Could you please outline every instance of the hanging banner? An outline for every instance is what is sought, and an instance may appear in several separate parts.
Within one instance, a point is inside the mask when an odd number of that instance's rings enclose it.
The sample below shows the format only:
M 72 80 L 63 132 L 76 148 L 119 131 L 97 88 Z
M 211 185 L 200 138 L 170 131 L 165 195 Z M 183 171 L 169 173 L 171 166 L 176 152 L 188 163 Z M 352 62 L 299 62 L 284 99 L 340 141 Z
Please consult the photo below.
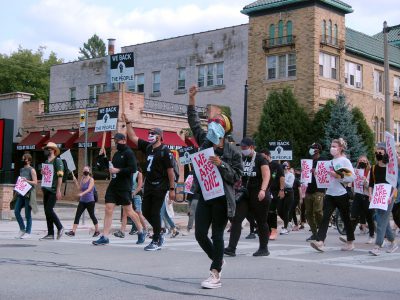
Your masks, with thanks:
M 52 187 L 53 178 L 54 174 L 54 168 L 53 164 L 51 164 L 43 163 L 42 166 L 41 172 L 42 176 L 41 187 L 45 187 L 50 188 Z
M 331 169 L 331 165 L 330 161 L 318 161 L 317 164 L 315 172 L 316 181 L 318 189 L 319 188 L 328 188 L 330 183 L 330 175 L 329 173 Z
M 70 150 L 68 150 L 66 151 L 60 155 L 60 158 L 66 161 L 68 168 L 69 171 L 73 171 L 76 170 L 76 167 Z
M 354 181 L 354 191 L 355 193 L 364 194 L 364 174 L 365 170 L 363 169 L 355 169 L 355 175 L 356 177 Z
M 375 184 L 374 187 L 373 193 L 369 208 L 372 209 L 376 209 L 387 210 L 388 206 L 389 199 L 391 195 L 392 186 L 389 184 Z
M 15 185 L 14 190 L 22 196 L 25 196 L 29 191 L 32 187 L 29 183 L 22 179 L 23 178 L 19 176 Z
M 394 136 L 388 132 L 385 132 L 385 138 L 386 150 L 388 155 L 389 161 L 386 166 L 386 181 L 392 185 L 395 189 L 397 187 L 398 173 L 398 165 L 396 148 L 394 138 Z
M 313 161 L 310 159 L 302 159 L 301 162 L 301 182 L 304 183 L 311 183 L 312 181 L 312 175 L 311 170 L 313 165 Z
M 209 160 L 209 156 L 215 156 L 213 148 L 208 148 L 204 150 L 193 154 L 192 154 L 191 158 L 194 169 L 202 191 L 203 196 L 205 201 L 212 199 L 225 195 L 223 185 L 223 181 L 217 166 L 213 165 Z

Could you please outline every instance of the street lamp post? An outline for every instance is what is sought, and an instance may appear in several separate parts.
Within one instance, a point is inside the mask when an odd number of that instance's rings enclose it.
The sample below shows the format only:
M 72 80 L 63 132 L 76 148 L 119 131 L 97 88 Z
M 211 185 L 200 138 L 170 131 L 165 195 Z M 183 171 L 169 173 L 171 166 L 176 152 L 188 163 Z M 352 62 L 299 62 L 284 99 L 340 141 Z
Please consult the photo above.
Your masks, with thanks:
M 386 21 L 384 21 L 383 26 L 384 48 L 384 74 L 385 96 L 385 128 L 387 132 L 392 133 L 391 126 L 391 113 L 392 103 L 390 95 L 389 71 L 388 45 L 388 33 L 391 29 L 391 27 L 388 27 Z

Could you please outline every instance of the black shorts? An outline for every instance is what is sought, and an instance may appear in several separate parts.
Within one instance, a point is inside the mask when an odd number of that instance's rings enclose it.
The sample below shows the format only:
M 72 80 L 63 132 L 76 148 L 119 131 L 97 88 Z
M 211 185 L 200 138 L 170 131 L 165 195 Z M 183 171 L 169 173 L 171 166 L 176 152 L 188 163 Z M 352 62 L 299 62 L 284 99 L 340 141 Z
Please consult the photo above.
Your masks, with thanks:
M 122 191 L 118 190 L 108 187 L 106 191 L 105 198 L 105 203 L 113 203 L 117 205 L 123 205 L 121 206 L 131 205 L 131 192 L 129 191 Z

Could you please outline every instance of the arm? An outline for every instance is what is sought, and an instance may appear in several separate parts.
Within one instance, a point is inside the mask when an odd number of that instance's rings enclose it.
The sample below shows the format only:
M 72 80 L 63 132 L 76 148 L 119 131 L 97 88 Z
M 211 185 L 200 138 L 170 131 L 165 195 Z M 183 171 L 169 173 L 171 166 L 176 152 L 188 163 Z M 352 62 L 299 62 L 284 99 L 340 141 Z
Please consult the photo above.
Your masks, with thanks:
M 141 190 L 143 186 L 143 176 L 141 172 L 139 170 L 137 177 L 137 182 L 138 180 L 137 187 L 134 191 L 133 194 L 133 196 L 139 193 Z
M 261 201 L 265 199 L 266 189 L 267 191 L 269 181 L 270 179 L 270 170 L 268 165 L 262 165 L 261 168 L 262 178 L 262 182 L 260 190 L 258 196 L 258 200 Z
M 130 140 L 136 145 L 138 145 L 138 142 L 139 138 L 136 134 L 131 124 L 133 122 L 128 120 L 125 114 L 125 112 L 122 116 L 123 121 L 126 123 L 127 135 Z
M 57 201 L 61 200 L 62 196 L 61 191 L 62 181 L 62 177 L 63 176 L 57 178 L 56 194 L 56 197 Z
M 168 168 L 167 171 L 169 182 L 170 189 L 169 192 L 169 203 L 173 203 L 171 202 L 175 200 L 175 176 L 173 168 Z
M 94 179 L 92 178 L 90 178 L 90 180 L 88 188 L 84 191 L 78 194 L 80 196 L 82 196 L 92 191 L 92 190 L 94 186 Z
M 243 170 L 242 155 L 236 149 L 232 149 L 233 153 L 233 155 L 231 163 L 227 163 L 219 158 L 218 157 L 219 163 L 213 163 L 217 165 L 223 179 L 226 182 L 230 185 L 232 185 L 239 180 L 243 174 Z M 231 145 L 230 144 L 226 142 L 224 147 L 231 147 Z
M 203 143 L 206 138 L 206 133 L 202 127 L 201 128 L 201 123 L 197 111 L 196 113 L 195 104 L 195 96 L 197 93 L 197 88 L 193 85 L 189 90 L 189 104 L 187 108 L 188 122 L 191 129 L 195 138 L 196 142 L 200 145 Z
M 285 196 L 284 190 L 285 184 L 285 177 L 284 175 L 280 177 L 279 182 L 279 187 L 280 189 L 278 195 L 280 199 L 283 199 Z
M 36 186 L 38 182 L 37 181 L 37 174 L 34 168 L 31 169 L 31 174 L 32 180 L 30 181 L 26 179 L 24 180 L 28 183 L 32 185 Z

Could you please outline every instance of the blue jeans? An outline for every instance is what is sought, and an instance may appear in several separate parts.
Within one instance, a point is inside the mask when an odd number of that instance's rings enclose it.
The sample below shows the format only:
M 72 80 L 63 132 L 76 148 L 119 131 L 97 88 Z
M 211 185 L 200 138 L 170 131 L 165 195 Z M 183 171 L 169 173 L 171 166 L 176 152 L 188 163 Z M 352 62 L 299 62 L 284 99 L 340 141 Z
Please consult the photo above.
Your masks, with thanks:
M 166 228 L 169 227 L 170 229 L 174 229 L 176 227 L 174 222 L 173 221 L 169 216 L 167 212 L 165 202 L 164 202 L 162 207 L 161 210 L 160 215 L 162 222 L 163 220 Z
M 31 233 L 32 223 L 31 208 L 29 204 L 30 199 L 29 198 L 18 195 L 16 201 L 14 211 L 16 219 L 19 225 L 21 231 L 24 231 L 29 234 Z M 26 228 L 22 218 L 21 213 L 22 207 L 26 207 L 25 208 Z
M 382 246 L 385 236 L 386 234 L 386 238 L 392 243 L 395 239 L 393 232 L 390 225 L 390 216 L 393 206 L 394 202 L 393 199 L 389 205 L 388 204 L 388 209 L 385 211 L 380 209 L 376 209 L 376 213 L 375 213 L 377 225 L 376 232 L 377 234 L 375 244 L 380 247 Z

